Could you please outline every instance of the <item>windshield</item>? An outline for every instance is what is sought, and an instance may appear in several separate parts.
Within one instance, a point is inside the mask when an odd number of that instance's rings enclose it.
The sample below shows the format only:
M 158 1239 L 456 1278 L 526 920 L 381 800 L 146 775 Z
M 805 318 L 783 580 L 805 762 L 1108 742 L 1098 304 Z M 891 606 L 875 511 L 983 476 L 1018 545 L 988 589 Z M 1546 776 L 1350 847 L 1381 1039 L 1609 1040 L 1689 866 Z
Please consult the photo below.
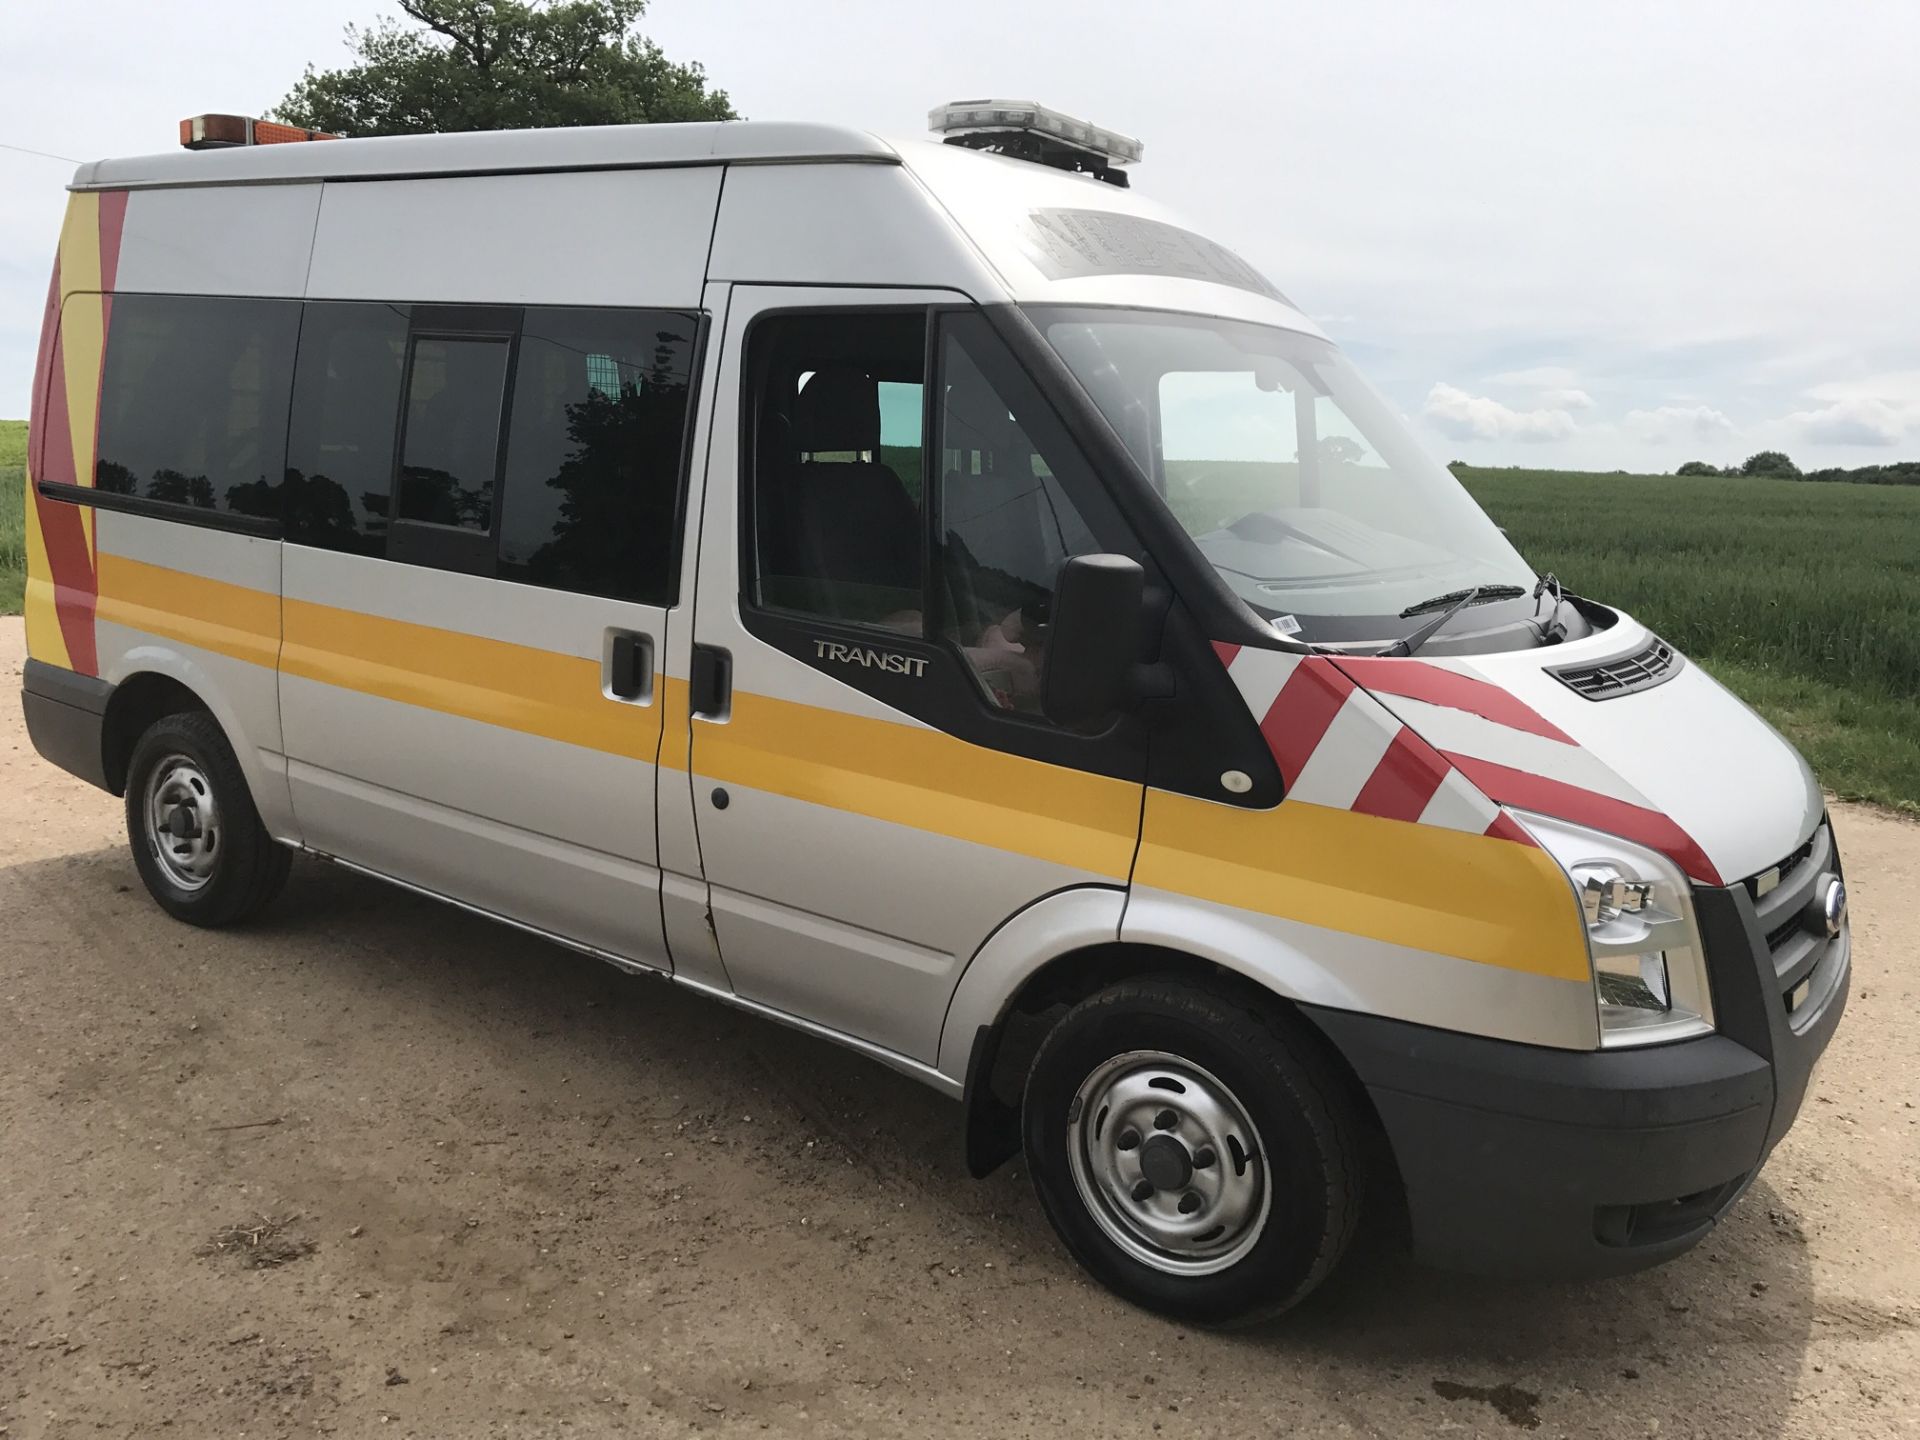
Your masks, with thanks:
M 1035 307 L 1034 319 L 1124 441 L 1195 544 L 1240 598 L 1284 633 L 1335 643 L 1399 637 L 1416 624 L 1401 612 L 1475 585 L 1523 587 L 1527 598 L 1476 607 L 1449 628 L 1462 631 L 1518 622 L 1534 612 L 1532 569 L 1449 472 L 1426 455 L 1402 421 L 1329 342 L 1284 329 L 1195 315 L 1113 309 Z

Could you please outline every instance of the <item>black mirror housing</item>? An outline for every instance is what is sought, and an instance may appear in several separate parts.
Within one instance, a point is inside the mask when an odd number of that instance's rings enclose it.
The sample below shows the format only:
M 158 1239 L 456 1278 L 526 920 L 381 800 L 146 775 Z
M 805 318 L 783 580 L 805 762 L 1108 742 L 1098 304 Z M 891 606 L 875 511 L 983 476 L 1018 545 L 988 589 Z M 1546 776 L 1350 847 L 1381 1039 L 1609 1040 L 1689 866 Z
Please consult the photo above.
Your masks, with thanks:
M 1112 553 L 1074 556 L 1064 562 L 1057 575 L 1041 694 L 1042 711 L 1048 720 L 1066 730 L 1089 735 L 1105 729 L 1134 701 L 1132 681 L 1141 646 L 1145 579 L 1141 564 L 1129 557 Z

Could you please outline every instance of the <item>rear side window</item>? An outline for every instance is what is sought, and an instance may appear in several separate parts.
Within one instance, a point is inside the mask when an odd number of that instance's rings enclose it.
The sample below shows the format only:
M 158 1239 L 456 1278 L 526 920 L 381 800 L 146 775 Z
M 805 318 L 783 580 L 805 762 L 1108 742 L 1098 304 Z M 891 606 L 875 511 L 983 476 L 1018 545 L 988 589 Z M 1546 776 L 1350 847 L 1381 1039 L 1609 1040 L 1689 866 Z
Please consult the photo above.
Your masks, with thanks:
M 287 539 L 296 543 L 373 555 L 385 554 L 398 419 L 409 328 L 409 309 L 401 305 L 334 302 L 309 302 L 301 328 L 283 505 Z
M 104 364 L 96 483 L 101 490 L 197 509 L 277 519 L 287 444 L 292 367 L 302 308 L 296 301 L 122 294 L 112 299 Z
M 679 499 L 698 317 L 685 313 L 529 308 L 524 315 L 514 370 L 498 553 L 500 576 L 526 583 L 645 603 L 668 604 L 673 600 Z

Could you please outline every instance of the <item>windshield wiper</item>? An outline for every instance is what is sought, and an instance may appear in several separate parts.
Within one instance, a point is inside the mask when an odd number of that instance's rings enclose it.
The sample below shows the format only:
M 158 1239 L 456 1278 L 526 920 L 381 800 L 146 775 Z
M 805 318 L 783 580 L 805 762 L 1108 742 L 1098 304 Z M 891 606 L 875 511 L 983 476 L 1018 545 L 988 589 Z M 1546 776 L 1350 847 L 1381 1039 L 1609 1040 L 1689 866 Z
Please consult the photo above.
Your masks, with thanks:
M 1378 653 L 1384 657 L 1409 657 L 1467 606 L 1480 600 L 1518 597 L 1526 593 L 1524 587 L 1507 584 L 1488 584 L 1431 598 L 1401 611 L 1402 619 L 1445 604 L 1445 612 Z
M 1399 612 L 1401 619 L 1452 606 L 1457 602 L 1469 602 L 1475 599 L 1494 599 L 1517 598 L 1527 593 L 1525 587 L 1504 583 L 1493 583 L 1447 592 L 1410 605 Z
M 1542 635 L 1552 644 L 1566 637 L 1566 627 L 1558 623 L 1556 617 L 1565 600 L 1563 588 L 1555 575 L 1550 571 L 1541 575 L 1532 592 L 1532 597 L 1535 603 L 1535 617 L 1540 626 Z M 1553 606 L 1543 623 L 1538 621 L 1541 598 L 1549 595 L 1553 598 Z

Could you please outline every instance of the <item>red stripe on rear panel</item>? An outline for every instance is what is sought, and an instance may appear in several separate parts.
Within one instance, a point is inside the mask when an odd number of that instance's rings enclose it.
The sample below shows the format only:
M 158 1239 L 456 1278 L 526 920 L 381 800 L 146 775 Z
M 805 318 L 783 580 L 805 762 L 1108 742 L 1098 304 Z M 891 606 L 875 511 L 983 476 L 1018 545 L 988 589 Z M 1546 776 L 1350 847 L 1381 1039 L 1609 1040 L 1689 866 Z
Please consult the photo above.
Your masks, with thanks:
M 1281 689 L 1260 727 L 1278 764 L 1286 784 L 1291 787 L 1326 734 L 1340 708 L 1355 688 L 1353 682 L 1321 657 L 1308 656 L 1297 665 Z
M 1223 666 L 1230 667 L 1242 647 L 1236 644 L 1215 641 L 1212 645 Z
M 55 614 L 74 671 L 88 675 L 97 674 L 97 656 L 93 626 L 96 587 L 92 555 L 79 507 L 35 495 L 29 497 L 37 511 L 54 591 Z M 63 339 L 57 336 L 52 353 L 41 452 L 42 472 L 35 478 L 78 483 L 69 419 Z
M 1490 721 L 1572 745 L 1572 738 L 1502 687 L 1417 660 L 1398 658 L 1343 658 L 1339 663 L 1360 686 L 1381 693 L 1399 695 L 1474 714 Z
M 1665 854 L 1694 879 L 1713 885 L 1724 883 L 1716 869 L 1695 840 L 1664 814 L 1575 786 L 1472 757 L 1448 753 L 1447 758 L 1491 798 L 1500 803 L 1536 811 L 1621 836 Z
M 1434 750 L 1404 725 L 1396 734 L 1373 773 L 1354 800 L 1352 810 L 1396 820 L 1417 821 L 1445 777 L 1449 766 Z
M 102 191 L 99 197 L 98 214 L 101 290 L 109 295 L 114 291 L 124 223 L 130 191 Z

